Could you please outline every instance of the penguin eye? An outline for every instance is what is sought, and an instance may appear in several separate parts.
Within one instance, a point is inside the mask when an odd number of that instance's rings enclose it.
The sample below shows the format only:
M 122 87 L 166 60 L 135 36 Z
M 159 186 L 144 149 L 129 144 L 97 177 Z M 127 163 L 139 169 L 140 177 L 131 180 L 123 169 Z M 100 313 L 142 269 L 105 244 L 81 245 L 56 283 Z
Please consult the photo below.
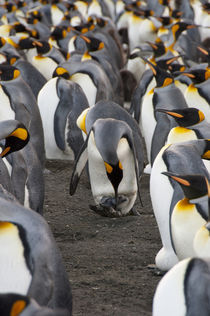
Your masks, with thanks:
M 22 312 L 26 305 L 26 302 L 22 300 L 17 300 L 12 306 L 11 313 L 10 311 L 10 316 L 17 316 Z

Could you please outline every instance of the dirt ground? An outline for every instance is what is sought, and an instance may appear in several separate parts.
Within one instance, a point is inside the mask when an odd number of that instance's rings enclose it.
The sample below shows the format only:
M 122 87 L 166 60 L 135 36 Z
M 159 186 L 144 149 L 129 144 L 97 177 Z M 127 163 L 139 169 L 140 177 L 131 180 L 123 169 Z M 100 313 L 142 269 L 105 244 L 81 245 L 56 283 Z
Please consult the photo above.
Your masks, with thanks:
M 143 203 L 143 209 L 138 199 L 135 208 L 140 212 L 141 216 L 130 216 L 122 218 L 108 218 L 99 216 L 89 209 L 89 204 L 94 204 L 87 176 L 84 171 L 76 192 L 72 198 L 69 194 L 69 184 L 73 163 L 66 161 L 47 161 L 46 167 L 51 171 L 45 175 L 46 180 L 45 217 L 50 225 L 62 254 L 72 287 L 73 299 L 73 316 L 132 316 L 151 315 L 153 294 L 160 277 L 154 275 L 152 271 L 147 268 L 148 264 L 154 263 L 155 255 L 160 248 L 160 240 L 158 230 L 152 210 L 149 193 L 149 176 L 144 174 L 141 184 L 141 191 Z

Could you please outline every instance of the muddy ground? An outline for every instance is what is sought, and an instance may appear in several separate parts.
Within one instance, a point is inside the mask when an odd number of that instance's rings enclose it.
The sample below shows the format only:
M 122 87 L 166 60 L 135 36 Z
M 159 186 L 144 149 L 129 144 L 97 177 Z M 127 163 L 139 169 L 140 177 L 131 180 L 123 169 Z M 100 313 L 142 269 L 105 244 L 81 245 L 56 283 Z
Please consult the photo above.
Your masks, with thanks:
M 51 227 L 63 257 L 72 287 L 73 299 L 73 316 L 132 316 L 151 315 L 153 294 L 160 277 L 154 275 L 146 266 L 154 262 L 155 255 L 160 248 L 160 240 L 158 230 L 152 210 L 149 193 L 149 176 L 144 174 L 141 185 L 143 209 L 138 199 L 135 206 L 141 215 L 114 219 L 99 216 L 89 209 L 89 204 L 94 204 L 87 176 L 84 171 L 76 192 L 72 198 L 69 194 L 69 181 L 72 171 L 73 163 L 66 161 L 47 161 L 47 168 L 51 171 L 46 176 L 45 216 Z

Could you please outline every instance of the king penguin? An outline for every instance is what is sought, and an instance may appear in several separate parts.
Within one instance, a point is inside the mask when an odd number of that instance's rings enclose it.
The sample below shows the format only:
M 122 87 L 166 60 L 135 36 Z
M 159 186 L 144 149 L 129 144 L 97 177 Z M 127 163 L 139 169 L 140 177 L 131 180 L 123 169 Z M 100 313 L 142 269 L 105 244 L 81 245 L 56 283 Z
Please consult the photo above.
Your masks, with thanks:
M 44 179 L 42 166 L 32 145 L 29 141 L 30 137 L 28 131 L 23 124 L 15 120 L 9 120 L 0 122 L 0 139 L 2 144 L 1 163 L 5 164 L 7 168 L 11 183 L 11 189 L 4 185 L 8 177 L 5 175 L 1 182 L 4 188 L 13 193 L 20 203 L 42 214 L 43 210 L 44 196 Z M 4 170 L 2 166 L 1 171 L 3 175 Z
M 43 128 L 40 114 L 35 97 L 26 82 L 22 79 L 20 71 L 16 68 L 12 66 L 8 65 L 0 65 L 0 104 L 2 104 L 0 114 L 0 120 L 15 119 L 19 120 L 28 128 L 30 135 L 30 140 L 34 147 L 41 163 L 44 167 L 45 158 Z
M 101 119 L 110 119 L 107 121 L 100 121 L 107 134 L 103 135 L 101 132 L 102 128 L 100 126 L 98 138 L 102 140 L 99 143 L 100 151 L 104 150 L 108 152 L 108 143 L 112 147 L 112 153 L 110 163 L 112 164 L 111 160 L 116 158 L 116 149 L 118 154 L 122 156 L 120 166 L 124 169 L 121 173 L 121 178 L 122 184 L 119 184 L 119 189 L 125 195 L 126 189 L 127 191 L 126 195 L 129 200 L 129 188 L 126 183 L 126 182 L 130 183 L 130 176 L 128 176 L 127 171 L 128 166 L 132 170 L 133 178 L 133 184 L 135 188 L 134 192 L 137 191 L 137 187 L 138 183 L 135 179 L 139 180 L 143 171 L 144 163 L 144 156 L 142 140 L 138 125 L 133 118 L 129 115 L 127 111 L 114 102 L 108 101 L 99 101 L 96 105 L 84 111 L 80 116 L 77 121 L 78 126 L 89 136 L 80 152 L 80 157 L 77 159 L 71 181 L 70 193 L 74 195 L 79 178 L 88 158 L 88 152 L 90 151 L 91 156 L 91 146 L 94 148 L 93 152 L 98 152 L 99 149 L 94 149 L 95 145 L 92 141 L 95 129 L 93 127 L 96 122 Z M 113 128 L 117 130 L 114 132 L 116 142 L 112 143 L 112 138 L 109 133 L 109 129 L 106 127 L 110 125 Z M 103 185 L 99 184 L 98 185 L 94 184 L 95 188 L 98 189 L 98 195 L 100 198 L 104 195 L 103 190 Z M 104 174 L 103 179 L 108 180 L 105 171 L 104 163 L 102 162 L 98 172 Z M 109 189 L 109 193 L 114 197 L 114 192 L 111 183 L 106 182 Z M 126 136 L 127 140 L 126 141 L 120 131 L 125 130 Z M 93 162 L 97 157 L 101 157 L 98 155 L 91 157 Z M 112 168 L 107 167 L 107 172 L 112 173 Z M 125 213 L 129 212 L 132 206 L 124 210 Z M 117 123 L 115 128 L 115 119 Z M 119 122 L 126 123 L 125 125 Z M 97 178 L 95 183 L 98 183 Z M 119 142 L 119 149 L 117 146 Z M 127 159 L 125 153 L 127 152 Z M 103 137 L 105 141 L 102 141 Z M 103 148 L 103 142 L 105 147 Z M 134 198 L 136 196 L 132 194 Z M 95 174 L 93 169 L 93 174 Z
M 97 119 L 92 126 L 75 164 L 74 170 L 72 175 L 70 187 L 70 195 L 74 194 L 81 173 L 88 160 L 88 168 L 92 193 L 96 206 L 91 206 L 92 209 L 101 215 L 116 217 L 128 215 L 131 211 L 139 191 L 139 173 L 136 154 L 136 150 L 131 128 L 125 122 L 111 118 L 107 118 L 103 119 Z
M 67 309 L 70 316 L 72 311 L 72 302 L 71 289 L 66 271 L 63 265 L 62 259 L 53 236 L 48 225 L 42 216 L 31 210 L 23 207 L 15 200 L 16 199 L 1 187 L 0 194 L 0 202 L 1 208 L 0 217 L 0 221 L 1 267 L 1 278 L 0 293 L 14 293 L 27 296 L 34 299 L 39 305 L 48 307 L 53 309 L 60 308 Z
M 53 78 L 46 83 L 40 91 L 37 100 L 43 124 L 46 156 L 49 159 L 68 159 L 73 160 L 77 155 L 83 143 L 82 131 L 76 126 L 76 120 L 83 110 L 89 106 L 86 96 L 80 86 L 75 82 L 65 79 L 66 74 L 68 79 L 68 73 L 59 67 L 56 72 L 60 75 Z
M 179 200 L 172 211 L 171 220 L 170 222 L 172 239 L 175 252 L 179 260 L 182 260 L 188 257 L 193 257 L 197 255 L 194 249 L 194 245 L 193 245 L 195 236 L 198 230 L 205 225 L 208 217 L 208 210 L 207 197 L 206 199 L 206 203 L 199 203 L 199 201 L 207 195 L 206 181 L 204 176 L 200 175 L 181 175 L 168 172 L 162 173 L 180 184 L 184 193 L 184 199 Z M 206 256 L 208 253 L 206 251 Z
M 205 176 L 208 178 L 209 174 L 202 160 L 202 159 L 209 159 L 209 141 L 207 140 L 200 139 L 185 142 L 165 145 L 158 154 L 154 162 L 150 179 L 150 192 L 152 204 L 162 241 L 163 247 L 156 256 L 155 261 L 158 268 L 165 271 L 170 269 L 173 265 L 177 263 L 178 259 L 173 249 L 171 236 L 170 225 L 169 225 L 172 212 L 176 203 L 183 198 L 183 193 L 181 187 L 176 183 L 172 182 L 161 173 L 164 172 L 172 172 L 176 173 L 178 169 L 180 174 L 200 174 Z

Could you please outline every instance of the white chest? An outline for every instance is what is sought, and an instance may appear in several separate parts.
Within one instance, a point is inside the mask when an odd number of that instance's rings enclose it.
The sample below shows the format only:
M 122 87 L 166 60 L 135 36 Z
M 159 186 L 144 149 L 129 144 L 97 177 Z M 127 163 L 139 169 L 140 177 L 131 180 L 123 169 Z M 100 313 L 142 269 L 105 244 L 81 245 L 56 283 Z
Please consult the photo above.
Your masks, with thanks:
M 30 285 L 32 277 L 30 272 L 28 269 L 24 256 L 24 250 L 22 242 L 19 236 L 18 228 L 14 224 L 4 222 L 0 222 L 0 281 L 0 293 L 14 292 L 21 294 L 26 295 Z
M 53 73 L 58 64 L 52 59 L 48 57 L 36 56 L 35 55 L 32 59 L 32 63 L 35 68 L 48 80 L 52 79 Z
M 38 97 L 38 104 L 43 124 L 45 144 L 46 156 L 49 159 L 73 159 L 73 154 L 70 155 L 69 152 L 67 154 L 61 151 L 58 147 L 55 140 L 54 129 L 54 117 L 59 101 L 58 95 L 57 94 L 57 90 L 56 86 L 58 78 L 54 78 L 49 80 L 40 91 Z
M 11 119 L 15 119 L 15 113 L 12 109 L 10 105 L 10 101 L 8 97 L 3 90 L 1 84 L 0 87 L 0 121 Z
M 186 315 L 186 307 L 185 302 L 184 285 L 185 273 L 190 260 L 192 260 L 189 258 L 184 260 L 178 264 L 172 269 L 168 272 L 166 276 L 161 280 L 157 287 L 153 302 L 153 316 L 161 316 L 165 315 L 176 316 Z
M 193 241 L 196 233 L 200 227 L 202 227 L 205 223 L 205 221 L 200 215 L 197 211 L 194 205 L 189 204 L 182 207 L 183 201 L 178 202 L 173 211 L 171 221 L 172 232 L 172 236 L 176 252 L 179 259 L 180 260 L 188 257 L 192 257 L 196 255 L 194 251 L 193 245 Z
M 89 104 L 89 106 L 93 106 L 94 105 L 96 101 L 97 89 L 90 77 L 86 74 L 80 73 L 78 72 L 71 76 L 71 80 L 79 84 L 86 96 L 88 100 Z

